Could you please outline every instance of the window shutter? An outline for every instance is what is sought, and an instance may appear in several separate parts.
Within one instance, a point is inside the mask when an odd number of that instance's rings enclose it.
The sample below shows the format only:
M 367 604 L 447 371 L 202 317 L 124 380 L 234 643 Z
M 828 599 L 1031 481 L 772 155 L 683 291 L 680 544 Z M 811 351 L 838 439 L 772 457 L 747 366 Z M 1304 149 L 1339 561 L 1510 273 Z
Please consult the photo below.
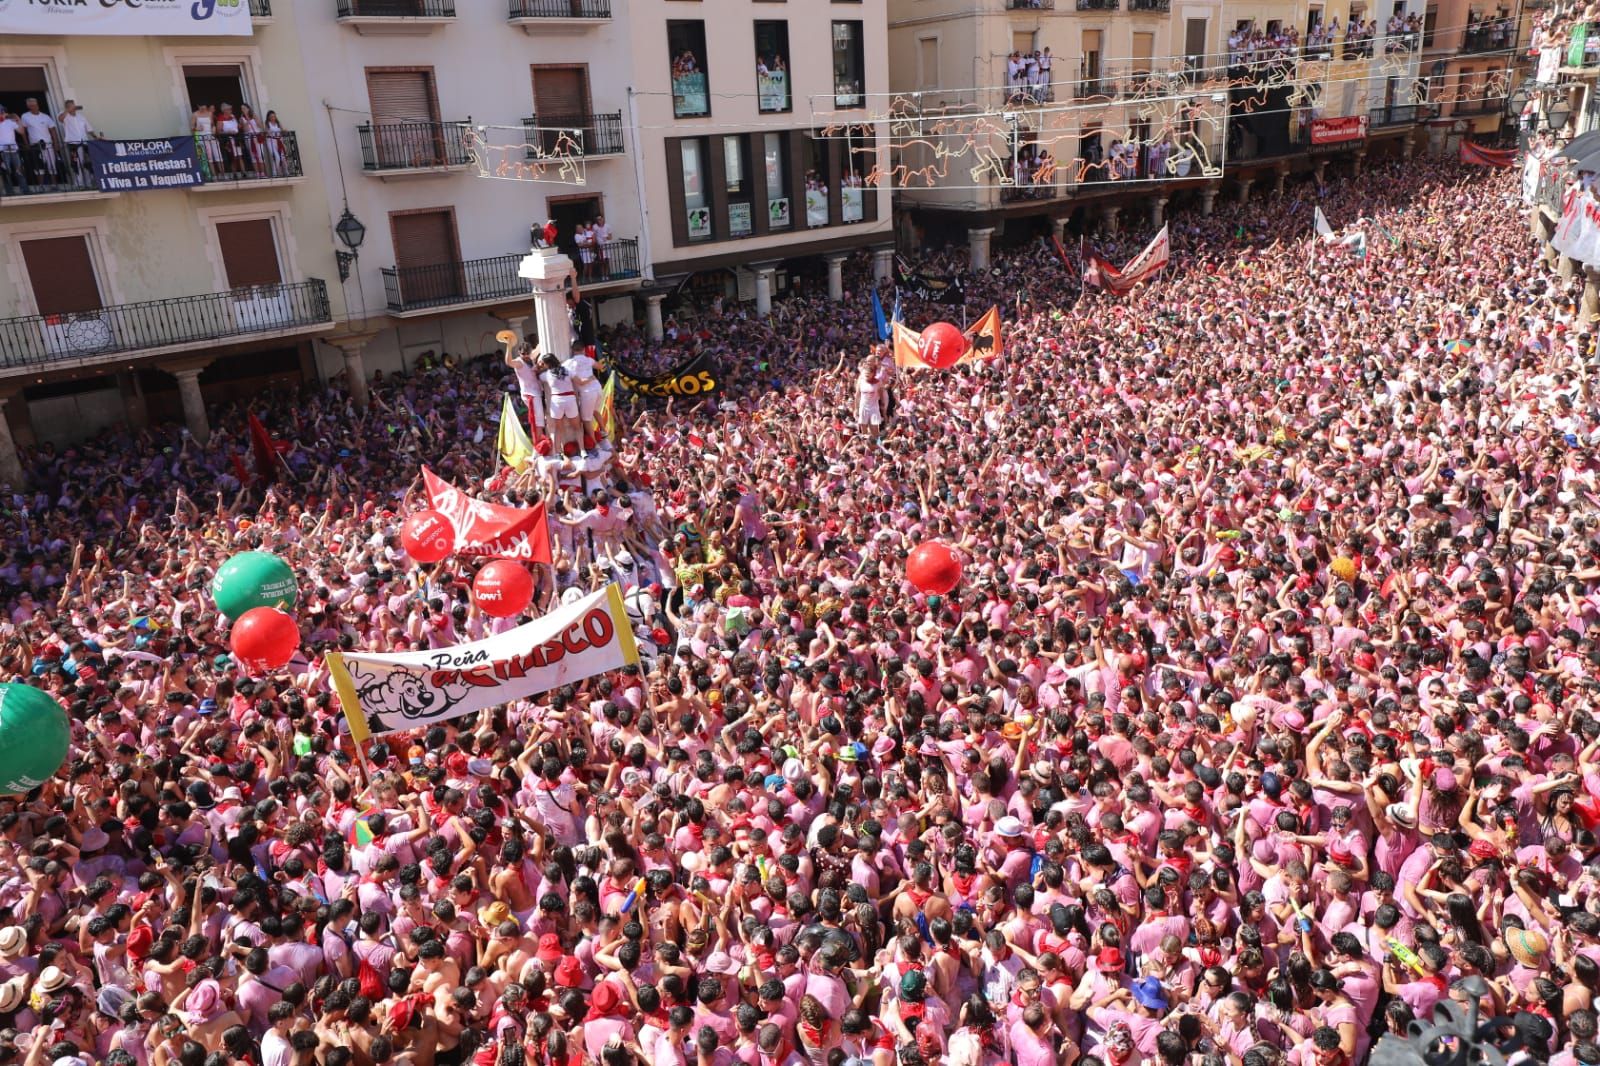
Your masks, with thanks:
M 430 211 L 391 216 L 397 272 L 404 300 L 409 304 L 426 301 L 446 301 L 459 295 L 461 287 L 460 271 L 456 262 L 454 222 L 449 211 Z
M 539 68 L 534 71 L 534 93 L 536 114 L 544 126 L 554 121 L 571 121 L 586 115 L 589 108 L 586 69 L 582 67 L 559 67 L 555 68 Z
M 241 221 L 217 223 L 217 233 L 229 286 L 235 289 L 248 286 L 275 285 L 283 281 L 271 221 L 265 218 Z
M 367 71 L 367 81 L 373 124 L 435 121 L 435 113 L 431 73 L 425 71 Z
M 92 259 L 85 236 L 75 236 L 22 241 L 22 250 L 39 313 L 45 315 L 78 313 L 99 310 L 103 305 Z

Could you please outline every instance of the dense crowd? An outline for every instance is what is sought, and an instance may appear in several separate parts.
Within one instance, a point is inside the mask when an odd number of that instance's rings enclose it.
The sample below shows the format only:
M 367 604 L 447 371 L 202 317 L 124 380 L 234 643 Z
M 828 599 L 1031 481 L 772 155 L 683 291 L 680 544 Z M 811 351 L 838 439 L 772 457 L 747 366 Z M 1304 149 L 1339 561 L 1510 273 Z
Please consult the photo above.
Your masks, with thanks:
M 1591 326 L 1531 247 L 1511 177 L 1418 160 L 1201 217 L 1175 204 L 1172 268 L 1124 300 L 1088 291 L 1048 239 L 997 252 L 994 269 L 965 277 L 969 314 L 1001 305 L 1005 354 L 948 372 L 892 372 L 873 349 L 865 263 L 852 264 L 844 305 L 804 287 L 763 320 L 735 303 L 677 307 L 662 346 L 622 329 L 605 336 L 606 355 L 638 372 L 708 353 L 728 387 L 710 400 L 624 405 L 621 443 L 547 461 L 542 480 L 493 475 L 494 417 L 517 379 L 498 356 L 382 381 L 365 413 L 336 390 L 259 399 L 254 408 L 290 447 L 276 485 L 242 484 L 243 412 L 216 410 L 207 446 L 167 428 L 27 454 L 32 487 L 7 493 L 0 515 L 0 676 L 39 685 L 70 712 L 75 750 L 55 780 L 0 807 L 0 1062 L 164 1066 L 478 1062 L 482 1066 L 1358 1066 L 1377 1039 L 1453 1001 L 1508 1019 L 1531 1059 L 1600 1064 L 1599 714 L 1600 530 Z M 484 633 L 462 562 L 415 567 L 397 543 L 422 462 L 459 485 L 512 502 L 548 495 L 558 555 L 538 599 L 613 579 L 645 592 L 656 655 L 640 667 L 369 746 L 361 767 L 329 687 L 324 652 L 443 647 Z M 206 587 L 218 564 L 244 547 L 277 552 L 301 575 L 302 651 L 281 674 L 254 677 L 232 661 Z M 966 575 L 949 596 L 921 595 L 904 578 L 907 550 L 935 538 L 960 551 Z M 1313 207 L 1368 234 L 1366 255 L 1311 240 Z M 1148 234 L 1098 238 L 1121 263 Z M 905 299 L 910 325 L 958 313 Z M 932 252 L 923 269 L 960 269 L 955 253 Z

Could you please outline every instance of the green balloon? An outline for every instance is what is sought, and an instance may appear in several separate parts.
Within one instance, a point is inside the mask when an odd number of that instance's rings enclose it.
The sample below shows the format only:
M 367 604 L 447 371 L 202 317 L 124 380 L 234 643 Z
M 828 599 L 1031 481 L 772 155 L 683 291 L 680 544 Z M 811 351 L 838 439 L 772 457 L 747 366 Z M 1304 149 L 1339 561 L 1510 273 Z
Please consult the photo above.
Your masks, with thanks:
M 248 551 L 233 556 L 220 567 L 212 583 L 211 589 L 216 608 L 230 619 L 236 620 L 251 609 L 263 606 L 291 610 L 297 601 L 298 589 L 296 576 L 288 564 L 276 556 L 266 552 Z
M 68 717 L 58 702 L 42 691 L 22 683 L 0 683 L 0 794 L 23 794 L 41 785 L 59 769 L 67 757 L 70 735 Z

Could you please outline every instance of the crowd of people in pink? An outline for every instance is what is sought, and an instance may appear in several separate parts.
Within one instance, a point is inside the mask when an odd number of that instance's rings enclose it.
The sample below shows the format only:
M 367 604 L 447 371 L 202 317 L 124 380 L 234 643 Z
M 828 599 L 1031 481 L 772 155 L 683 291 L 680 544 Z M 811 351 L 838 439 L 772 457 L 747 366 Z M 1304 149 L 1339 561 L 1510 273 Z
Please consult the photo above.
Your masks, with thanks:
M 243 482 L 244 411 L 216 411 L 208 445 L 164 429 L 25 454 L 31 482 L 0 500 L 0 677 L 41 688 L 70 716 L 73 749 L 58 774 L 27 795 L 0 800 L 0 1065 L 379 1066 L 1361 1066 L 1378 1040 L 1452 1002 L 1507 1021 L 1524 1061 L 1600 1066 L 1600 843 L 1600 497 L 1593 327 L 1531 240 L 1512 175 L 1420 159 L 1171 222 L 1172 266 L 1125 298 L 1087 292 L 1048 239 L 997 254 L 994 269 L 965 276 L 969 314 L 1002 308 L 1004 354 L 947 371 L 880 369 L 864 261 L 851 265 L 845 304 L 796 293 L 760 320 L 746 306 L 679 307 L 660 347 L 623 328 L 605 335 L 605 356 L 638 372 L 705 353 L 724 385 L 712 399 L 620 403 L 621 440 L 484 486 L 511 371 L 499 355 L 382 381 L 364 413 L 336 389 L 259 399 L 253 409 L 289 447 L 277 483 Z M 548 502 L 555 558 L 526 617 L 613 580 L 640 614 L 641 665 L 418 730 L 352 743 L 325 656 L 447 647 L 504 629 L 474 606 L 470 561 L 418 566 L 399 546 L 422 464 L 495 502 Z M 246 548 L 276 553 L 297 573 L 302 646 L 285 669 L 263 675 L 235 662 L 208 586 L 221 562 Z M 905 556 L 930 539 L 957 550 L 964 578 L 943 597 L 908 583 Z M 1312 208 L 1367 233 L 1366 254 L 1312 240 Z M 904 299 L 910 325 L 957 314 Z M 1149 234 L 1102 244 L 1120 262 Z

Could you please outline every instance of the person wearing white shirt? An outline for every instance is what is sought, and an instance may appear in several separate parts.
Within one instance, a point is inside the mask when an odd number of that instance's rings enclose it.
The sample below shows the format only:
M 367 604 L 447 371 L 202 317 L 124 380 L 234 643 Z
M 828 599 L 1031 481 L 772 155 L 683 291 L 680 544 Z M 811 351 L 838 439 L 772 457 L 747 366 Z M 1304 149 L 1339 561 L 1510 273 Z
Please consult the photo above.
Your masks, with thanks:
M 47 174 L 51 180 L 57 180 L 57 164 L 55 144 L 57 126 L 55 120 L 40 110 L 38 98 L 28 98 L 25 102 L 26 110 L 20 117 L 20 121 L 27 135 L 27 147 L 31 167 L 36 181 L 42 182 Z
M 593 448 L 596 435 L 595 418 L 603 390 L 595 375 L 595 361 L 582 349 L 575 348 L 572 355 L 563 364 L 577 393 L 582 432 L 583 447 L 585 451 Z
M 21 140 L 23 133 L 22 128 L 16 118 L 8 113 L 3 106 L 0 106 L 0 176 L 4 177 L 11 189 L 26 193 L 28 188 L 26 169 L 23 165 L 20 152 Z
M 87 143 L 92 137 L 91 125 L 86 115 L 79 109 L 74 100 L 65 101 L 64 109 L 58 120 L 68 166 L 80 184 L 86 184 L 91 171 L 88 155 Z
M 545 400 L 539 372 L 540 352 L 536 346 L 524 340 L 513 353 L 508 353 L 507 362 L 516 376 L 520 395 L 529 412 L 530 427 L 535 442 L 543 438 L 545 425 Z

